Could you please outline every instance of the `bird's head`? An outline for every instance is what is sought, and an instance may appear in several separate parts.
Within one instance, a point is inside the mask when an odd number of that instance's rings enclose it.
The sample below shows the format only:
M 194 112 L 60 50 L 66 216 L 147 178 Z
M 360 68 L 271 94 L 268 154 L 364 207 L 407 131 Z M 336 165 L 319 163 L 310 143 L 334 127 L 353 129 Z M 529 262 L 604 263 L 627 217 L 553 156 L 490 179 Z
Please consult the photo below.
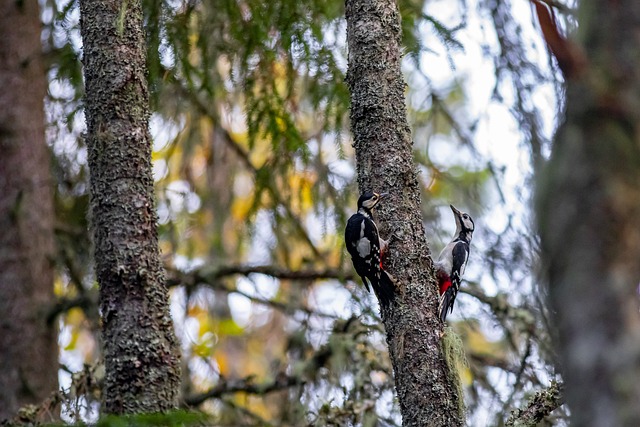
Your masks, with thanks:
M 358 200 L 358 211 L 364 214 L 370 214 L 372 210 L 379 202 L 381 200 L 389 194 L 385 193 L 365 192 Z
M 474 221 L 468 213 L 460 211 L 452 205 L 449 205 L 454 215 L 456 223 L 456 235 L 460 237 L 466 237 L 470 242 L 474 229 Z

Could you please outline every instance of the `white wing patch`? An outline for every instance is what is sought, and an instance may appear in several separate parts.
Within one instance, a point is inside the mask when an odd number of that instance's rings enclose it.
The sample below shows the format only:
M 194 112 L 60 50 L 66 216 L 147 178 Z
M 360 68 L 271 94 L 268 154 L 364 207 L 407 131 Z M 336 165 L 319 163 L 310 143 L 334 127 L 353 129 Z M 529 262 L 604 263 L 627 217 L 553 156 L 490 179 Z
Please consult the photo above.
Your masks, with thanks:
M 464 274 L 468 260 L 469 254 L 469 252 L 466 252 L 465 260 L 464 261 L 461 268 L 460 275 L 462 276 Z
M 371 243 L 369 239 L 365 236 L 366 220 L 361 221 L 361 226 L 360 237 L 358 241 L 356 248 L 361 258 L 365 258 L 369 256 L 371 252 Z M 369 262 L 369 260 L 366 261 Z
M 358 254 L 359 254 L 361 258 L 365 258 L 370 255 L 371 249 L 371 244 L 368 238 L 364 237 L 361 237 L 358 241 L 357 248 Z

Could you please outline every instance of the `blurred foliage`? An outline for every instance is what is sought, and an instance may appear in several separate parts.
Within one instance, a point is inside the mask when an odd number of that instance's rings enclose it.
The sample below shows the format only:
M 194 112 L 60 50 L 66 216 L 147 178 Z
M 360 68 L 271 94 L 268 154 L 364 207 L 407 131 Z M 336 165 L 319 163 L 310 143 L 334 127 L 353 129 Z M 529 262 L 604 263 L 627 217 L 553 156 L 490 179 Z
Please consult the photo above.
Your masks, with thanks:
M 155 141 L 153 155 L 161 247 L 171 284 L 172 312 L 184 356 L 184 404 L 209 414 L 214 425 L 400 425 L 385 342 L 374 299 L 355 281 L 342 241 L 343 227 L 357 200 L 348 118 L 349 96 L 344 80 L 347 62 L 342 0 L 229 1 L 144 0 L 152 110 L 151 129 Z M 530 174 L 547 150 L 549 132 L 544 123 L 547 106 L 534 101 L 543 84 L 560 93 L 555 71 L 540 56 L 540 40 L 529 40 L 522 27 L 509 1 L 401 0 L 405 49 L 408 111 L 415 138 L 415 157 L 423 186 L 423 217 L 434 254 L 452 236 L 454 224 L 446 207 L 450 202 L 471 212 L 478 225 L 464 291 L 451 318 L 451 331 L 459 336 L 466 362 L 458 365 L 471 424 L 502 425 L 509 410 L 524 404 L 529 394 L 556 378 L 543 310 L 536 287 L 537 239 L 531 232 L 528 202 Z M 99 405 L 99 320 L 87 229 L 88 174 L 83 133 L 81 55 L 77 1 L 47 0 L 43 2 L 44 44 L 49 66 L 48 133 L 56 182 L 57 295 L 61 300 L 49 316 L 59 322 L 63 388 L 63 418 L 70 422 L 96 422 Z M 481 130 L 497 107 L 511 114 L 517 129 L 510 149 L 523 156 L 514 185 L 506 164 L 497 159 L 495 143 Z M 475 48 L 490 63 L 494 88 L 480 108 L 471 106 L 467 75 L 458 71 Z M 432 77 L 444 65 L 451 77 Z M 115 417 L 97 425 L 120 425 Z M 295 275 L 302 271 L 320 274 Z

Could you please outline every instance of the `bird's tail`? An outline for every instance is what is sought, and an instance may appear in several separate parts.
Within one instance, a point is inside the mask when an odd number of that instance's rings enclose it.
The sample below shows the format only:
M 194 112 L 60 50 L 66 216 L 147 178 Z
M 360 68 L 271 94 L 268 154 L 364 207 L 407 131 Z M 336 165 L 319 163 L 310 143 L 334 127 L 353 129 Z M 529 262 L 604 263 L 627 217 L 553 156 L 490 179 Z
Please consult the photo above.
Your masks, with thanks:
M 391 275 L 384 270 L 381 270 L 380 280 L 376 282 L 372 281 L 373 288 L 376 295 L 381 305 L 385 307 L 389 306 L 391 302 L 395 296 L 395 281 Z
M 453 286 L 449 286 L 440 297 L 439 308 L 440 320 L 444 323 L 446 319 L 448 312 L 452 311 L 455 298 L 456 294 L 456 290 Z

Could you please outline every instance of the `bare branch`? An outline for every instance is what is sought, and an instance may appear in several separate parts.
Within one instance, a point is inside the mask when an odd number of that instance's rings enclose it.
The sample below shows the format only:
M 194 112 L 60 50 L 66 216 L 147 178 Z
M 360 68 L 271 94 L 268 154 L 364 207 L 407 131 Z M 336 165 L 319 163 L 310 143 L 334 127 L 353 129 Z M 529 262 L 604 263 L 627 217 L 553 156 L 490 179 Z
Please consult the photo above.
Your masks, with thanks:
M 48 310 L 46 320 L 48 324 L 52 324 L 59 315 L 66 312 L 71 309 L 77 307 L 82 308 L 85 313 L 95 312 L 98 300 L 97 292 L 89 292 L 74 298 L 61 298 Z
M 343 281 L 348 280 L 354 280 L 354 275 L 352 272 L 339 269 L 327 268 L 319 270 L 313 269 L 292 270 L 273 265 L 261 265 L 257 266 L 243 265 L 236 265 L 234 266 L 225 266 L 218 269 L 211 273 L 207 272 L 201 277 L 208 279 L 218 279 L 226 276 L 237 275 L 264 274 L 278 279 L 299 280 L 310 280 L 335 279 Z
M 332 279 L 343 282 L 356 279 L 353 272 L 334 268 L 293 270 L 273 265 L 231 265 L 212 269 L 207 267 L 189 272 L 183 272 L 173 267 L 164 266 L 168 273 L 167 286 L 172 287 L 183 285 L 188 286 L 194 286 L 201 284 L 230 293 L 236 293 L 244 296 L 254 302 L 270 306 L 286 313 L 300 311 L 313 315 L 330 318 L 337 318 L 334 315 L 317 311 L 306 307 L 298 306 L 293 307 L 286 304 L 271 300 L 257 297 L 219 283 L 220 279 L 236 275 L 247 276 L 254 274 L 261 274 L 284 280 L 315 281 L 319 280 Z M 81 308 L 86 312 L 94 311 L 97 304 L 97 294 L 93 292 L 86 292 L 85 294 L 72 298 L 61 298 L 47 311 L 47 322 L 52 323 L 57 316 L 75 307 Z
M 205 268 L 186 273 L 170 267 L 165 267 L 170 275 L 168 282 L 169 286 L 185 285 L 189 287 L 203 285 L 230 293 L 237 293 L 257 303 L 269 306 L 285 313 L 293 313 L 297 311 L 301 311 L 308 314 L 334 319 L 338 317 L 332 314 L 322 312 L 300 305 L 289 305 L 281 302 L 259 297 L 243 292 L 236 288 L 230 288 L 220 282 L 222 278 L 235 275 L 248 276 L 252 274 L 261 274 L 284 280 L 297 280 L 310 281 L 326 279 L 335 279 L 343 281 L 354 278 L 352 273 L 336 269 L 315 270 L 311 269 L 301 270 L 291 270 L 272 265 L 253 266 L 241 265 L 225 266 L 215 269 L 209 269 Z
M 184 405 L 188 407 L 194 407 L 199 405 L 209 399 L 218 398 L 226 394 L 241 392 L 250 394 L 263 395 L 276 391 L 304 384 L 304 382 L 301 378 L 284 374 L 280 374 L 272 381 L 260 384 L 255 384 L 252 377 L 248 377 L 243 379 L 232 381 L 223 381 L 214 387 L 204 393 L 189 395 L 184 398 Z

